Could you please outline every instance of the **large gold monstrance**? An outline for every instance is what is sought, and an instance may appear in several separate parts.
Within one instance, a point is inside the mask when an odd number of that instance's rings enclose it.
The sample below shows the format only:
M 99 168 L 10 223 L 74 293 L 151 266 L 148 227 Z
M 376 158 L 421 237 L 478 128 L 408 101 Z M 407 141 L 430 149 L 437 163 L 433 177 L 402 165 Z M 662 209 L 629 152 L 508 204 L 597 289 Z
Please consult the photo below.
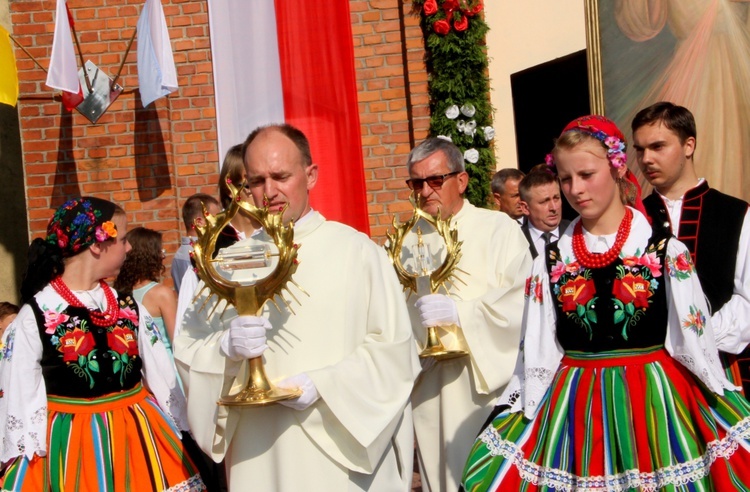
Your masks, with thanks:
M 244 187 L 244 182 L 238 187 L 226 180 L 233 199 L 227 210 L 214 216 L 204 209 L 205 225 L 196 225 L 198 240 L 193 246 L 197 272 L 204 285 L 196 298 L 206 290 L 210 292 L 200 309 L 204 309 L 209 299 L 214 296 L 233 304 L 239 314 L 260 316 L 266 302 L 272 302 L 277 309 L 281 309 L 276 300 L 277 296 L 292 313 L 293 311 L 283 295 L 284 291 L 298 302 L 287 286 L 289 282 L 304 292 L 291 278 L 298 266 L 297 253 L 299 246 L 293 242 L 293 223 L 284 224 L 282 219 L 284 210 L 269 211 L 267 207 L 260 208 L 241 200 L 240 194 Z M 261 357 L 249 359 L 249 376 L 245 387 L 238 393 L 221 397 L 218 404 L 232 406 L 251 406 L 264 405 L 300 396 L 301 391 L 277 388 L 271 384 L 266 375 Z M 238 212 L 255 219 L 272 240 L 273 244 L 254 243 L 250 245 L 240 244 L 223 249 L 214 255 L 217 238 Z M 209 315 L 219 306 L 218 301 Z
M 458 241 L 458 230 L 449 228 L 452 217 L 441 219 L 439 209 L 436 217 L 419 208 L 419 196 L 412 193 L 409 197 L 413 207 L 413 213 L 410 219 L 404 223 L 400 223 L 396 217 L 393 218 L 394 233 L 387 232 L 388 241 L 386 249 L 404 290 L 419 296 L 443 292 L 447 295 L 453 282 L 462 282 L 457 273 L 465 273 L 457 267 L 461 256 L 462 241 Z M 425 346 L 420 354 L 421 358 L 431 357 L 440 360 L 466 356 L 468 352 L 460 348 L 446 348 L 439 335 L 438 327 L 428 327 Z M 453 325 L 444 329 L 458 331 L 457 327 Z

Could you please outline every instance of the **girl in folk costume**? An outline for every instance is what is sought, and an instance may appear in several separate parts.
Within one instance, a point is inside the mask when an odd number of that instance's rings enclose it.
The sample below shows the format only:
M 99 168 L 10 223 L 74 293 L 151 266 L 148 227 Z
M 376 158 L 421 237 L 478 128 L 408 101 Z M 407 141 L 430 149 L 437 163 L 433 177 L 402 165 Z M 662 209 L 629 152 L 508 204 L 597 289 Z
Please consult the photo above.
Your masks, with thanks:
M 467 491 L 533 490 L 586 491 L 662 490 L 750 490 L 750 405 L 723 376 L 701 286 L 685 246 L 676 239 L 654 233 L 642 212 L 623 203 L 640 204 L 639 191 L 625 165 L 625 138 L 612 122 L 600 116 L 585 116 L 568 124 L 547 161 L 557 171 L 564 195 L 579 214 L 562 237 L 535 260 L 527 285 L 523 335 L 516 370 L 491 419 L 478 436 L 464 470 L 463 484 Z
M 29 249 L 29 265 L 22 287 L 23 308 L 4 336 L 0 372 L 0 421 L 4 426 L 0 460 L 7 465 L 2 491 L 178 491 L 204 491 L 204 484 L 182 447 L 178 427 L 186 431 L 185 400 L 176 380 L 174 369 L 162 339 L 146 311 L 129 296 L 119 295 L 102 280 L 117 275 L 129 248 L 125 235 L 127 224 L 124 210 L 109 201 L 86 197 L 68 201 L 56 211 L 48 226 L 46 239 L 36 238 Z

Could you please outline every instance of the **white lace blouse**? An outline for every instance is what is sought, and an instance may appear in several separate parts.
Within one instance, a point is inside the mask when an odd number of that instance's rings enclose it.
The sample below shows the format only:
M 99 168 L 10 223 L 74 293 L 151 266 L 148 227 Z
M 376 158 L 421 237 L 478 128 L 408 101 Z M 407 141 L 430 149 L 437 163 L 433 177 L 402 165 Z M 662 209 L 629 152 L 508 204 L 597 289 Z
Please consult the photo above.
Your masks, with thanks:
M 667 242 L 665 278 L 668 307 L 668 323 L 665 347 L 669 354 L 687 368 L 710 389 L 717 394 L 722 394 L 724 390 L 738 390 L 726 378 L 720 364 L 707 304 L 687 248 L 674 237 Z M 527 293 L 525 302 L 521 345 L 513 376 L 497 405 L 509 405 L 512 412 L 523 410 L 527 418 L 533 418 L 560 365 L 564 352 L 556 337 L 556 313 L 550 289 L 550 280 L 544 256 L 540 255 L 534 261 L 531 274 L 527 282 Z M 646 219 L 639 211 L 632 209 L 634 216 L 630 234 L 620 253 L 620 257 L 643 256 L 653 231 Z M 576 261 L 572 246 L 572 233 L 578 217 L 567 229 L 558 242 L 560 255 L 566 265 Z M 605 251 L 613 244 L 615 236 L 594 236 L 583 229 L 588 250 L 599 253 Z M 690 323 L 696 319 L 696 312 L 702 329 L 697 330 Z
M 24 305 L 17 317 L 4 333 L 0 350 L 0 425 L 4 425 L 0 460 L 3 464 L 18 456 L 25 456 L 31 460 L 34 454 L 45 457 L 47 450 L 47 394 L 40 364 L 43 350 L 35 315 L 30 305 Z M 177 428 L 187 431 L 186 407 L 185 398 L 177 380 L 174 365 L 147 310 L 139 303 L 138 348 L 142 361 L 142 383 L 155 397 L 164 412 Z M 106 308 L 104 290 L 99 286 L 89 291 L 74 291 L 78 298 L 90 309 Z M 58 313 L 66 308 L 68 304 L 48 285 L 34 297 L 40 305 L 56 306 Z

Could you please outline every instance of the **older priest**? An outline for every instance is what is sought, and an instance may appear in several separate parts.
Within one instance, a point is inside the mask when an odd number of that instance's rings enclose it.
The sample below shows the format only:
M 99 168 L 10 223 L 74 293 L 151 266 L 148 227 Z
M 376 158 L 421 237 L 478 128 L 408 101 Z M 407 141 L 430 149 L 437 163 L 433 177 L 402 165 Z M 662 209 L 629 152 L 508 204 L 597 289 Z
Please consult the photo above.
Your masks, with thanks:
M 210 316 L 212 301 L 201 311 L 201 298 L 186 312 L 180 337 L 175 342 L 177 363 L 188 393 L 188 417 L 194 436 L 204 451 L 218 461 L 225 455 L 230 490 L 316 491 L 409 490 L 413 447 L 409 396 L 419 368 L 401 288 L 384 251 L 364 235 L 344 225 L 327 220 L 309 207 L 308 192 L 316 185 L 318 166 L 312 163 L 307 139 L 299 130 L 285 124 L 256 129 L 244 142 L 248 188 L 257 203 L 267 203 L 272 209 L 287 205 L 284 220 L 294 220 L 295 241 L 301 245 L 294 279 L 310 296 L 295 294 L 302 304 L 294 306 L 295 315 L 267 307 L 262 317 L 238 316 L 231 307 L 221 319 L 222 305 Z M 281 387 L 301 387 L 303 396 L 269 406 L 245 408 L 216 406 L 217 398 L 244 383 L 237 375 L 246 358 L 262 353 L 267 373 Z M 263 232 L 244 242 L 270 240 Z
M 462 256 L 458 264 L 460 280 L 451 286 L 449 295 L 433 294 L 420 298 L 411 313 L 414 333 L 423 343 L 428 326 L 458 326 L 457 331 L 445 337 L 444 343 L 453 343 L 447 349 L 468 349 L 471 356 L 425 364 L 425 371 L 416 384 L 413 397 L 415 427 L 423 486 L 426 491 L 454 491 L 458 489 L 464 464 L 472 446 L 474 438 L 512 375 L 519 346 L 525 281 L 532 265 L 528 244 L 517 223 L 505 214 L 475 207 L 462 197 L 468 182 L 461 151 L 453 143 L 432 137 L 413 149 L 408 159 L 409 187 L 420 195 L 420 208 L 434 216 L 439 213 L 445 219 L 452 215 L 451 227 L 457 227 Z

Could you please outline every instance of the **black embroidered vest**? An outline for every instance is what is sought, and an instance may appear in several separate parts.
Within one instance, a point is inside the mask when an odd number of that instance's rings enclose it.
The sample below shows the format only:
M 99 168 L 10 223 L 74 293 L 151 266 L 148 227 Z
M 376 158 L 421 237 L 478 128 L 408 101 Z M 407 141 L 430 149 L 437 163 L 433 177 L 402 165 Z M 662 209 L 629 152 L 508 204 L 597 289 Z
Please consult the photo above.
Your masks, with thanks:
M 701 184 L 687 192 L 684 196 L 678 234 L 678 239 L 686 245 L 692 256 L 703 290 L 709 301 L 709 307 L 712 313 L 720 309 L 732 296 L 739 241 L 742 225 L 748 206 L 745 202 L 710 188 L 705 180 Z M 663 199 L 654 191 L 643 202 L 655 228 L 670 229 L 670 220 Z
M 550 276 L 550 288 L 557 315 L 557 338 L 564 351 L 598 352 L 663 345 L 666 337 L 668 311 L 666 298 L 665 277 L 666 238 L 663 234 L 655 235 L 650 240 L 643 256 L 619 258 L 605 268 L 589 269 L 580 266 L 577 262 L 564 263 L 572 259 L 561 257 L 557 243 L 550 244 L 547 265 Z M 655 253 L 658 263 L 654 260 L 653 255 L 647 257 L 645 253 Z
M 110 393 L 131 389 L 141 381 L 142 361 L 138 351 L 138 306 L 131 296 L 121 294 L 118 300 L 120 307 L 119 320 L 111 327 L 99 327 L 91 323 L 88 309 L 69 306 L 60 312 L 47 311 L 47 317 L 36 301 L 30 303 L 35 314 L 43 347 L 41 367 L 48 395 L 81 398 L 94 398 Z

